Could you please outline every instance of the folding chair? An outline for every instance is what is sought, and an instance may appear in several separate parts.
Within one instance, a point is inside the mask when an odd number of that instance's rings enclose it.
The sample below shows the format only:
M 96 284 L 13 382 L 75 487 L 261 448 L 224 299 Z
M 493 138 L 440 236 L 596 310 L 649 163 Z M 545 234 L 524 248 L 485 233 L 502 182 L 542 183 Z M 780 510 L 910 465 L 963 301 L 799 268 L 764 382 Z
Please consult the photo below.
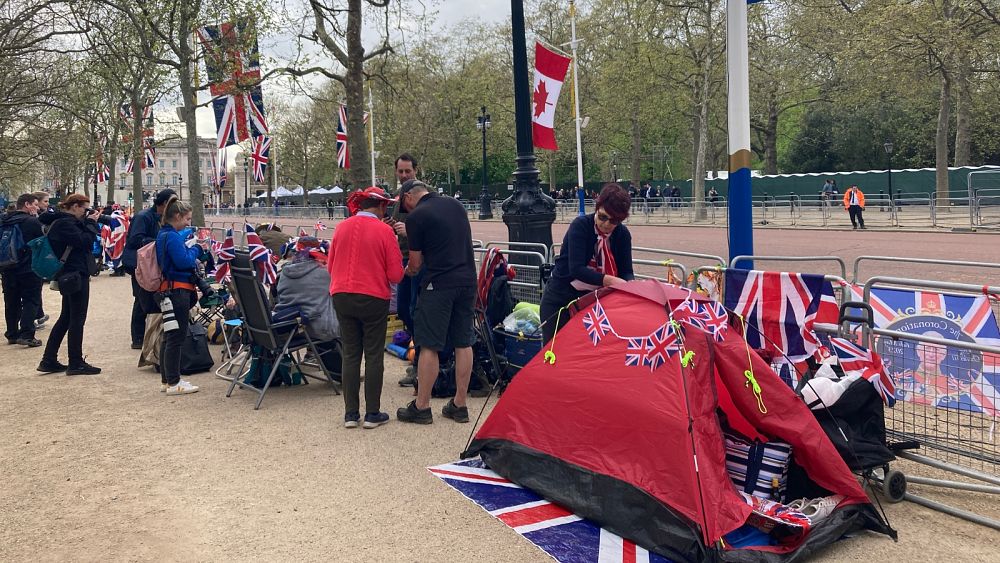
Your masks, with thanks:
M 272 322 L 269 306 L 262 285 L 258 279 L 247 252 L 236 251 L 230 267 L 235 298 L 243 314 L 243 326 L 249 337 L 250 343 L 264 350 L 272 356 L 274 360 L 272 368 L 264 385 L 259 388 L 242 381 L 241 377 L 247 364 L 253 357 L 252 353 L 247 353 L 237 374 L 231 381 L 226 396 L 230 397 L 236 386 L 254 391 L 259 395 L 254 410 L 259 409 L 264 397 L 281 365 L 283 359 L 287 357 L 302 375 L 320 380 L 324 379 L 334 386 L 335 393 L 339 394 L 339 387 L 321 361 L 317 364 L 325 377 L 321 378 L 304 372 L 296 354 L 299 350 L 308 349 L 318 358 L 319 352 L 305 329 L 306 325 L 303 319 L 299 316 L 277 323 Z

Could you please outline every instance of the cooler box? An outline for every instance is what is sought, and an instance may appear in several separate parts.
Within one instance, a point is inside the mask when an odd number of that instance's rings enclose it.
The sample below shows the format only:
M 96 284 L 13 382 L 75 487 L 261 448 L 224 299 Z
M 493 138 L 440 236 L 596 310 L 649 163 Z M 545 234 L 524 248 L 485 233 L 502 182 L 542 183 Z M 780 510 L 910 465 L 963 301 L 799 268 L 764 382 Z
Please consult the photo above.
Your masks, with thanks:
M 508 377 L 512 377 L 534 357 L 542 349 L 542 335 L 540 330 L 534 334 L 512 333 L 497 327 L 494 332 L 503 340 L 504 355 L 509 365 Z

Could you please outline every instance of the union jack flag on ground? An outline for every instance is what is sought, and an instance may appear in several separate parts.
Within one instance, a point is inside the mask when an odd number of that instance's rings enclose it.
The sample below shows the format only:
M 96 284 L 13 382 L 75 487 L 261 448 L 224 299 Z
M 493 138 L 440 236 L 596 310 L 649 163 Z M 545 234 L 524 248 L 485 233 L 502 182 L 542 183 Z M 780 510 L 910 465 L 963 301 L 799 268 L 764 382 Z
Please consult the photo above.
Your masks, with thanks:
M 820 343 L 814 331 L 815 322 L 837 324 L 837 306 L 831 283 L 820 275 L 738 270 L 726 270 L 725 287 L 725 307 L 743 317 L 747 325 L 745 337 L 751 347 L 775 354 L 784 354 L 793 362 L 798 362 L 815 355 Z
M 261 135 L 254 138 L 253 145 L 253 151 L 251 157 L 253 164 L 253 172 L 254 180 L 259 183 L 264 183 L 266 170 L 269 160 L 269 156 L 271 141 L 271 137 L 263 135 Z
M 196 30 L 206 53 L 206 66 L 210 82 L 210 92 L 213 97 L 212 104 L 217 126 L 217 148 L 222 148 L 255 137 L 269 133 L 260 87 L 261 75 L 257 38 L 253 28 L 245 19 L 235 23 L 231 22 L 215 26 L 205 26 Z
M 668 560 L 639 546 L 632 542 L 541 498 L 531 490 L 523 488 L 488 469 L 479 458 L 428 468 L 431 473 L 559 562 L 636 563 L 667 563 Z
M 583 324 L 594 346 L 597 346 L 602 338 L 607 334 L 612 331 L 612 327 L 603 307 L 598 301 L 592 309 L 583 316 Z
M 345 104 L 340 104 L 338 112 L 338 124 L 336 132 L 336 141 L 337 161 L 339 168 L 350 169 L 350 159 L 348 143 L 347 128 L 347 108 Z
M 891 407 L 896 403 L 895 387 L 892 377 L 887 373 L 879 355 L 846 339 L 837 337 L 831 337 L 830 342 L 838 358 L 841 367 L 847 375 L 859 375 L 873 385 L 879 393 L 883 401 L 887 406 Z

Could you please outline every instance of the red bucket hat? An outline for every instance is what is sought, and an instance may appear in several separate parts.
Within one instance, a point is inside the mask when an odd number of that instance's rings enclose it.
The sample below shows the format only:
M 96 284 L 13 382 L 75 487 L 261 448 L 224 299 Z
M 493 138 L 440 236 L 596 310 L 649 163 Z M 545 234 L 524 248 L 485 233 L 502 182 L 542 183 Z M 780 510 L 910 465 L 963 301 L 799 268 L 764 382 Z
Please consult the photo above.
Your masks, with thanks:
M 389 203 L 395 202 L 397 198 L 390 198 L 384 190 L 376 186 L 372 186 L 365 189 L 356 191 L 350 194 L 347 199 L 347 206 L 351 215 L 355 214 L 360 210 L 360 206 L 362 202 L 369 199 L 373 199 Z

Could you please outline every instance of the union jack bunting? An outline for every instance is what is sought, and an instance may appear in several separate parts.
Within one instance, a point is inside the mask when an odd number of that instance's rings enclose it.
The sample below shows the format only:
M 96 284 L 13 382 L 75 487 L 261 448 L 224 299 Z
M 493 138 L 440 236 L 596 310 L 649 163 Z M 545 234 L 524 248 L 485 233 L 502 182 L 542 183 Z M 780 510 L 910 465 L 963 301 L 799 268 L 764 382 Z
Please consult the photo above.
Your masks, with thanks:
M 428 468 L 431 473 L 559 562 L 593 561 L 599 563 L 667 563 L 668 560 L 587 520 L 543 499 L 532 491 L 524 488 L 489 470 L 479 458 Z
M 607 333 L 612 332 L 612 327 L 603 307 L 598 301 L 592 309 L 583 316 L 583 324 L 594 346 L 598 345 L 600 341 Z
M 631 367 L 637 367 L 645 365 L 647 355 L 649 348 L 649 344 L 646 337 L 641 337 L 631 338 L 626 338 L 627 344 L 625 365 Z
M 667 359 L 680 349 L 678 336 L 672 323 L 668 322 L 661 326 L 646 338 L 647 348 L 646 356 L 643 360 L 643 365 L 648 365 L 653 372 L 663 365 Z
M 271 137 L 263 135 L 261 135 L 254 138 L 253 143 L 253 151 L 251 157 L 253 164 L 253 172 L 254 180 L 259 183 L 265 182 L 265 178 L 266 168 L 268 164 L 271 141 Z
M 350 169 L 350 159 L 348 143 L 347 128 L 347 105 L 341 104 L 338 111 L 338 123 L 336 133 L 336 141 L 337 163 L 340 168 L 346 169 Z
M 830 337 L 830 342 L 838 358 L 841 367 L 847 375 L 859 375 L 864 379 L 870 382 L 876 389 L 886 405 L 891 407 L 896 403 L 895 387 L 892 377 L 887 373 L 879 355 L 846 339 L 837 337 Z
M 245 20 L 225 23 L 218 26 L 204 26 L 196 30 L 204 48 L 212 98 L 212 104 L 217 126 L 217 148 L 222 148 L 261 135 L 267 135 L 269 131 L 265 114 L 260 84 L 261 76 L 258 47 L 255 31 Z
M 819 348 L 819 342 L 813 328 L 816 322 L 836 324 L 837 307 L 831 283 L 825 280 L 824 276 L 807 274 L 737 270 L 730 269 L 725 272 L 725 307 L 744 318 L 747 328 L 745 338 L 751 347 L 775 354 L 784 354 L 791 362 L 799 362 L 813 356 Z
M 728 315 L 722 305 L 714 301 L 706 303 L 687 300 L 673 310 L 672 316 L 680 322 L 686 322 L 712 335 L 717 342 L 722 339 L 727 329 Z

